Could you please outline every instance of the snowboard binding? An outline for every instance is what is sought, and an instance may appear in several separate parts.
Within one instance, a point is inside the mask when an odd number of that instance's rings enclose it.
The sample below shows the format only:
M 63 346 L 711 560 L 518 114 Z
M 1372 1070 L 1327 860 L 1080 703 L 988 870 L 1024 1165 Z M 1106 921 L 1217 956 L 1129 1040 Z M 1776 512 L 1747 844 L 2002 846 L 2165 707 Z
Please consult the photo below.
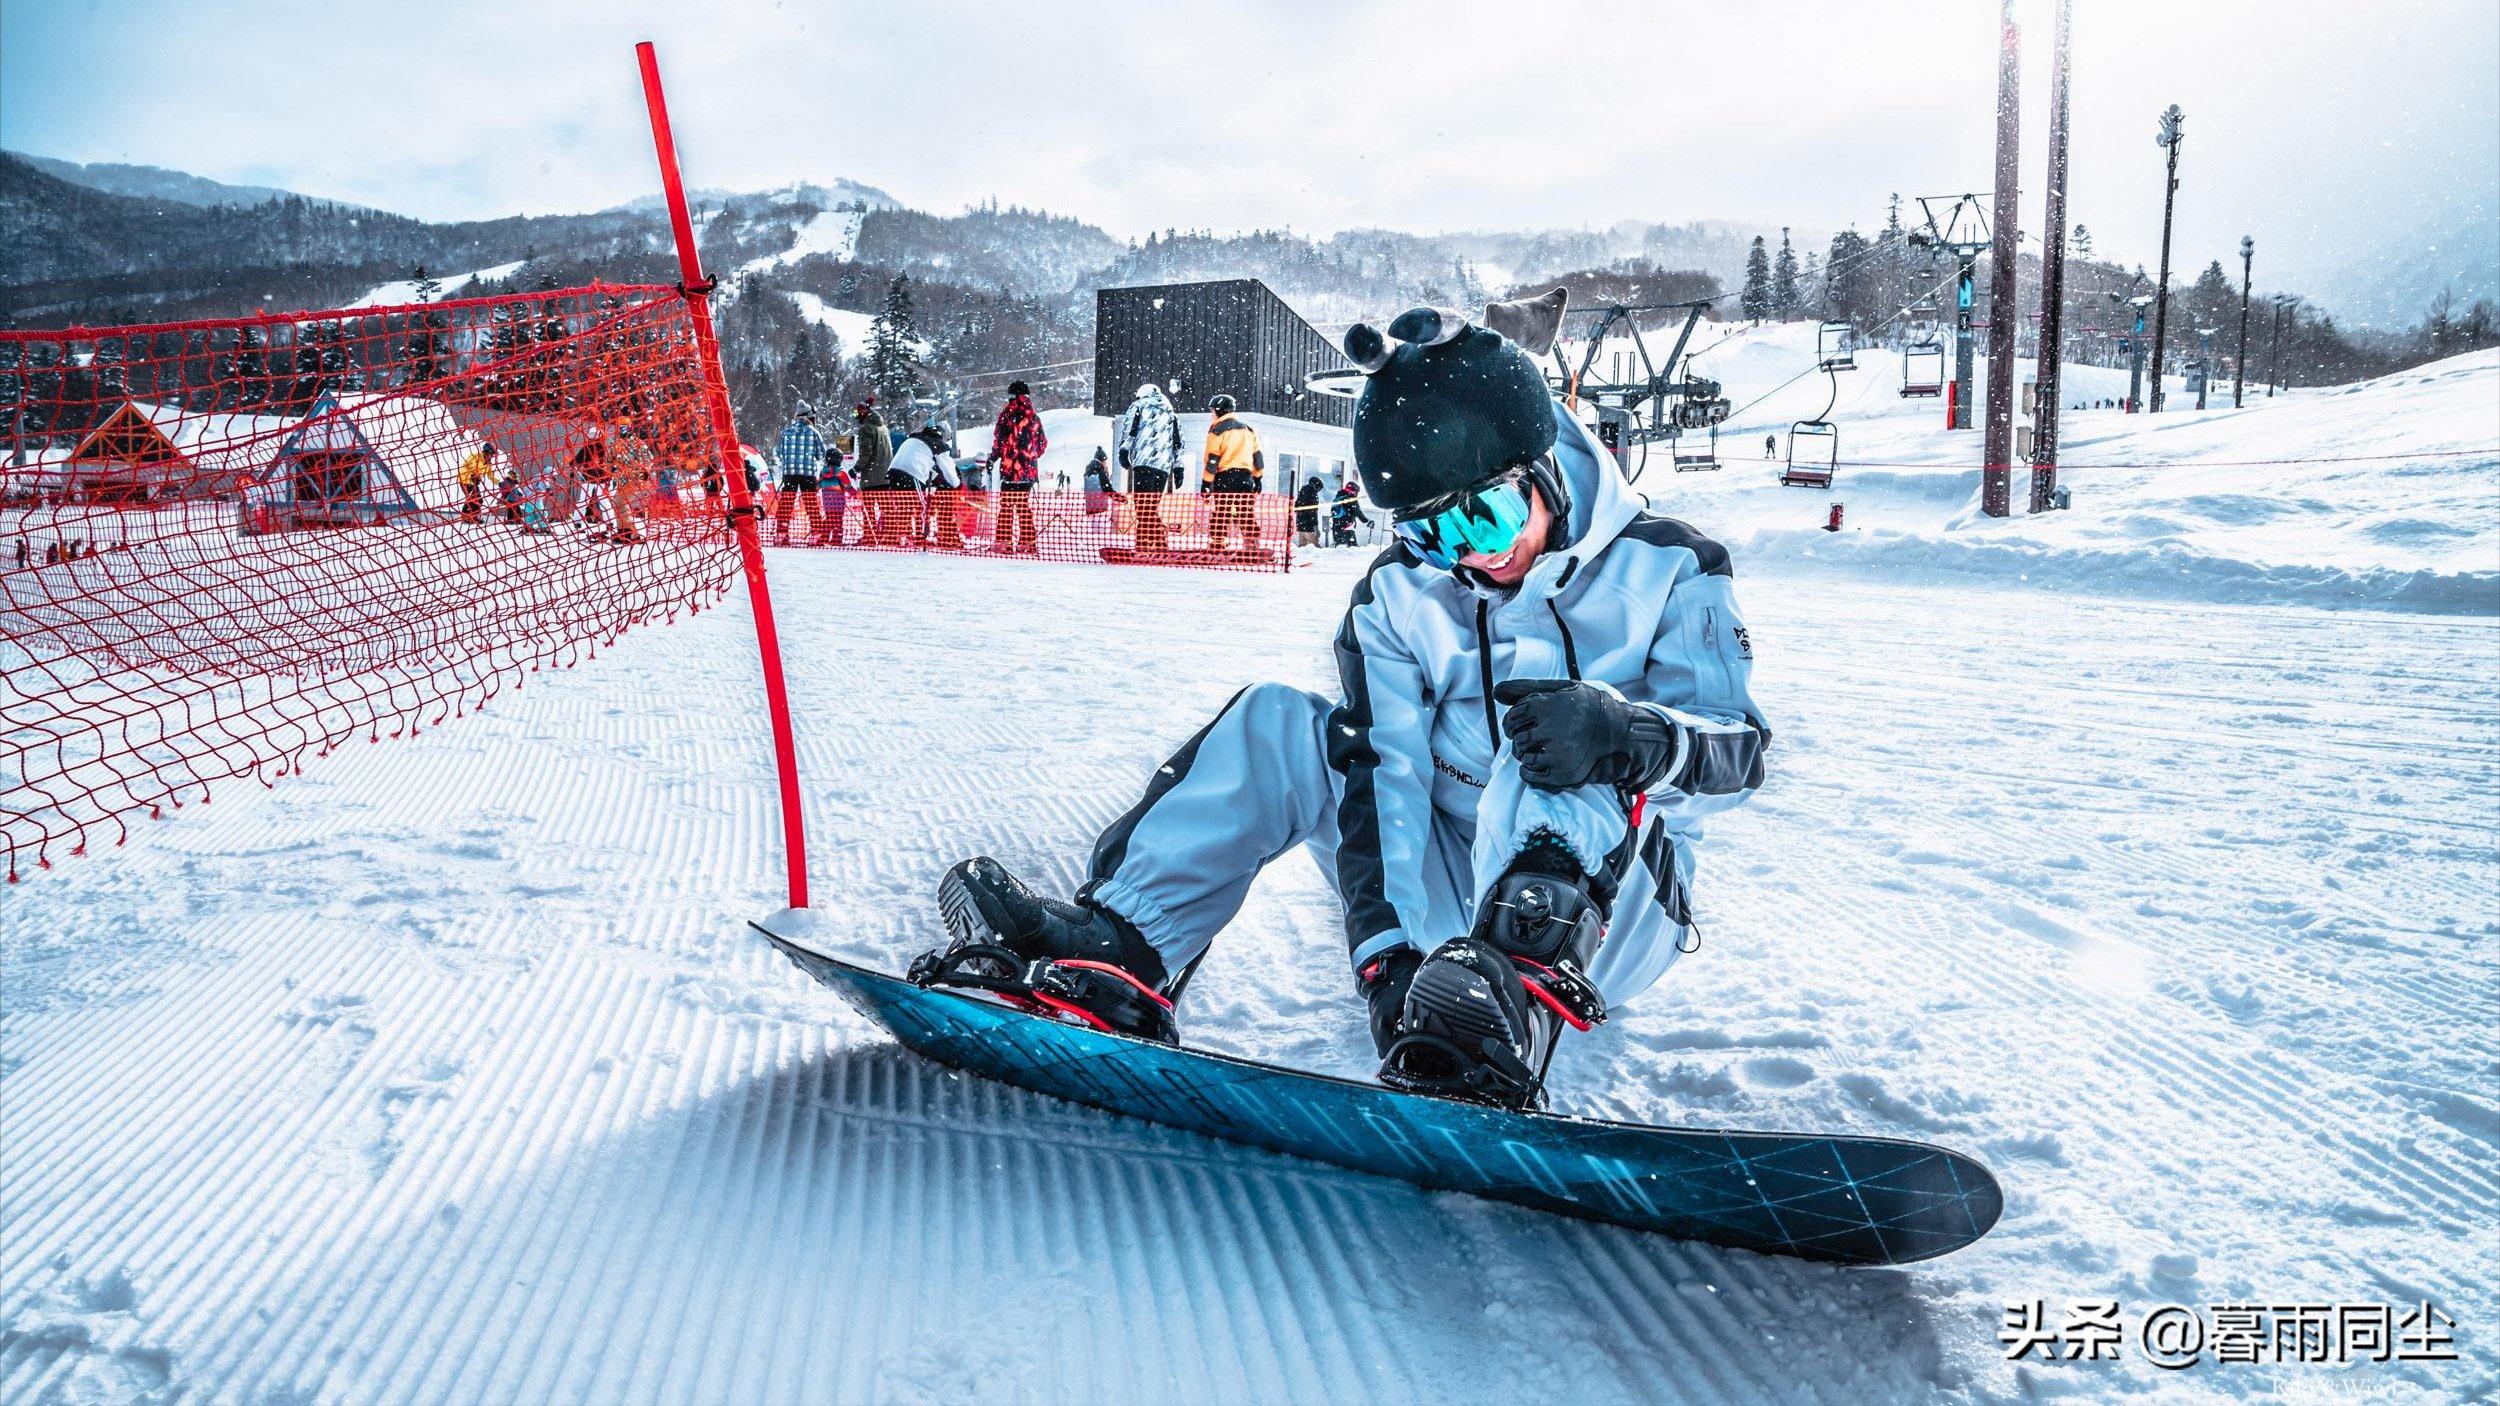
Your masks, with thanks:
M 1118 966 L 1082 959 L 1024 960 L 1011 950 L 991 944 L 969 943 L 923 954 L 909 967 L 908 980 L 922 987 L 942 986 L 985 991 L 1010 1005 L 1066 1023 L 1173 1044 L 1179 1043 L 1171 1002 Z
M 948 947 L 924 954 L 911 965 L 908 978 L 921 987 L 943 985 L 984 991 L 1012 1005 L 1065 1022 L 1166 1043 L 1178 1043 L 1172 1002 L 1158 987 L 1164 972 L 1159 956 L 1130 922 L 1104 907 L 1044 899 L 987 856 L 958 863 L 940 880 L 939 911 L 952 939 Z
M 1604 938 L 1605 908 L 1589 891 L 1576 863 L 1554 846 L 1531 846 L 1485 901 L 1471 934 L 1444 943 L 1415 968 L 1384 1054 L 1379 1079 L 1390 1088 L 1475 1101 L 1518 1111 L 1545 1107 L 1544 1080 L 1561 1027 L 1588 1030 L 1606 1019 L 1605 1001 L 1583 970 Z

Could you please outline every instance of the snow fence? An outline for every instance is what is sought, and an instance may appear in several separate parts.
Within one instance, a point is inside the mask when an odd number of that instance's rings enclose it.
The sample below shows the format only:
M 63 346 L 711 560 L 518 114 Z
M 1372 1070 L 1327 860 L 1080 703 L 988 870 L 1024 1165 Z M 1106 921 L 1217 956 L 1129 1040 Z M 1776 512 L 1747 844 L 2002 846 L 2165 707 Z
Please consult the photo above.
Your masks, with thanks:
M 543 667 L 567 667 L 629 628 L 716 601 L 738 573 L 738 546 L 719 506 L 719 462 L 688 300 L 674 287 L 594 287 L 406 306 L 0 336 L 0 712 L 0 821 L 11 880 L 102 833 L 119 841 L 127 818 L 209 799 L 212 783 L 248 776 L 266 783 L 355 740 L 405 736 L 476 708 Z

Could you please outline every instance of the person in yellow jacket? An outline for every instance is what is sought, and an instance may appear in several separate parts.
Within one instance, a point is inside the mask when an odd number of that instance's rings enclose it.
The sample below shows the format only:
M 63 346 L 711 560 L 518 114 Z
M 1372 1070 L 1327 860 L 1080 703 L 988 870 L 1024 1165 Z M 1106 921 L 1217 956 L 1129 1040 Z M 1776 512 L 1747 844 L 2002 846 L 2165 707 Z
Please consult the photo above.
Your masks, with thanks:
M 1244 551 L 1256 550 L 1258 534 L 1252 496 L 1262 491 L 1264 468 L 1263 453 L 1255 430 L 1234 416 L 1234 397 L 1219 394 L 1209 401 L 1212 418 L 1206 437 L 1201 492 L 1217 494 L 1209 520 L 1210 545 L 1214 550 L 1223 551 L 1227 538 L 1237 526 Z
M 461 462 L 457 470 L 457 480 L 461 493 L 460 521 L 473 525 L 481 521 L 484 489 L 487 483 L 496 478 L 495 461 L 498 451 L 495 444 L 488 441 Z

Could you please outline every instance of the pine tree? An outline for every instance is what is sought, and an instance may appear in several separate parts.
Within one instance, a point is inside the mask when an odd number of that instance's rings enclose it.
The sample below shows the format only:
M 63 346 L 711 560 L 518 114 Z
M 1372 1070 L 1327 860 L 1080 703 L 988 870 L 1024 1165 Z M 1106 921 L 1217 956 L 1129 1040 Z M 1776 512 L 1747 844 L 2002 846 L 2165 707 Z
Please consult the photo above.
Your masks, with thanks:
M 2077 259 L 2087 261 L 2092 258 L 2093 240 L 2087 225 L 2077 224 L 2074 229 L 2071 240 L 2073 251 Z
M 1747 256 L 1744 281 L 1740 299 L 1740 311 L 1748 321 L 1759 323 L 1770 315 L 1772 304 L 1770 281 L 1770 263 L 1764 236 L 1756 235 L 1751 242 Z
M 822 412 L 824 408 L 820 403 L 825 398 L 827 377 L 825 365 L 820 361 L 808 329 L 802 328 L 794 340 L 784 371 L 783 379 L 786 392 L 794 402 L 803 402 Z
M 443 290 L 440 281 L 430 277 L 425 267 L 420 263 L 413 271 L 414 295 L 417 301 L 421 303 L 431 302 Z
M 1770 293 L 1772 314 L 1781 321 L 1793 320 L 1799 312 L 1798 275 L 1799 265 L 1791 241 L 1789 227 L 1782 227 L 1782 244 L 1773 265 Z
M 908 408 L 914 386 L 913 349 L 919 340 L 915 327 L 908 275 L 899 275 L 890 283 L 884 306 L 872 324 L 870 335 L 869 376 L 881 403 Z M 892 413 L 898 416 L 904 412 L 899 409 Z
M 1874 281 L 1869 242 L 1852 228 L 1833 236 L 1825 263 L 1827 273 L 1822 291 L 1823 316 L 1848 323 L 1865 329 L 1884 316 L 1873 308 Z

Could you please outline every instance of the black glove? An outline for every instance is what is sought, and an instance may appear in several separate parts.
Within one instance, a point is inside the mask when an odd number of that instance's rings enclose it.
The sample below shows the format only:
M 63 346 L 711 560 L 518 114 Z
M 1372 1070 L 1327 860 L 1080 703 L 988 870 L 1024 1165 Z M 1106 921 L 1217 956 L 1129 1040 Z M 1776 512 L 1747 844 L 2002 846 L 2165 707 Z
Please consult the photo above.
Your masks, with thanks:
M 1393 948 L 1369 961 L 1358 976 L 1358 983 L 1369 1007 L 1369 1027 L 1378 1054 L 1385 1058 L 1390 1046 L 1395 1040 L 1408 988 L 1423 956 L 1409 946 Z
M 1662 777 L 1675 753 L 1675 728 L 1654 710 L 1636 707 L 1599 688 L 1569 680 L 1509 680 L 1495 686 L 1494 700 L 1509 708 L 1502 725 L 1526 782 L 1541 789 L 1556 791 L 1603 783 L 1645 792 Z

